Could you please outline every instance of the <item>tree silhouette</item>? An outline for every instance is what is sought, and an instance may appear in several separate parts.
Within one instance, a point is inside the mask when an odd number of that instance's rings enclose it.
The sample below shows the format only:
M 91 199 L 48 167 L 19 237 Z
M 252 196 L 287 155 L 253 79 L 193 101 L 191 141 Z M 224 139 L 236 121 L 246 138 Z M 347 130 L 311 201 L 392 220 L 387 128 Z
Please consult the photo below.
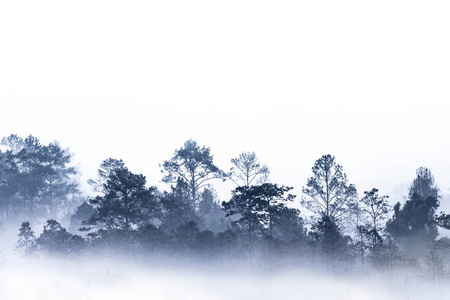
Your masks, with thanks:
M 211 187 L 207 187 L 202 191 L 199 202 L 197 215 L 201 218 L 201 222 L 200 226 L 212 231 L 217 232 L 222 231 L 226 229 L 228 223 L 225 219 L 225 213 L 222 208 L 218 199 L 216 191 Z
M 193 203 L 197 203 L 200 189 L 208 184 L 206 183 L 213 179 L 220 179 L 224 180 L 228 176 L 213 163 L 213 157 L 210 153 L 210 149 L 205 147 L 198 146 L 197 142 L 191 139 L 184 143 L 185 146 L 175 151 L 174 156 L 169 160 L 165 161 L 162 165 L 164 176 L 162 180 L 167 183 L 176 183 L 179 177 L 183 179 L 188 185 L 191 195 L 191 200 Z
M 177 227 L 190 221 L 194 221 L 197 224 L 199 220 L 194 208 L 190 200 L 190 192 L 188 187 L 186 183 L 180 178 L 175 186 L 171 186 L 171 192 L 164 192 L 160 197 L 160 201 L 162 205 L 162 214 L 161 219 L 162 223 L 159 228 L 163 229 L 167 234 L 171 234 Z
M 303 193 L 308 197 L 301 202 L 311 211 L 321 216 L 325 216 L 329 218 L 337 220 L 346 212 L 351 200 L 356 197 L 356 187 L 352 184 L 348 184 L 347 176 L 343 172 L 342 167 L 335 162 L 335 157 L 330 155 L 325 155 L 316 161 L 314 166 L 312 169 L 314 175 L 307 180 L 306 187 L 303 187 Z
M 74 252 L 78 252 L 84 249 L 85 245 L 85 240 L 81 236 L 75 235 L 70 234 L 66 229 L 62 227 L 60 223 L 52 219 L 47 221 L 47 222 L 42 233 L 37 240 L 37 245 L 39 246 L 39 250 L 47 253 L 60 254 L 68 254 Z
M 154 197 L 155 187 L 148 188 L 145 186 L 146 182 L 145 176 L 133 174 L 125 167 L 123 167 L 110 174 L 104 185 L 105 194 L 90 200 L 89 203 L 94 207 L 95 211 L 86 223 L 88 225 L 93 225 L 100 228 L 119 229 L 129 231 L 152 221 L 159 209 L 159 205 Z
M 88 184 L 92 186 L 96 192 L 104 192 L 104 186 L 106 182 L 110 175 L 111 175 L 117 170 L 122 169 L 126 166 L 125 165 L 122 159 L 117 160 L 119 159 L 108 158 L 102 162 L 99 169 L 98 170 L 98 176 L 96 180 L 90 179 L 88 180 Z
M 421 255 L 426 253 L 428 247 L 435 239 L 438 235 L 435 219 L 435 212 L 439 205 L 439 198 L 440 200 L 439 190 L 434 183 L 434 178 L 428 169 L 422 167 L 417 170 L 417 176 L 414 180 L 410 188 L 409 196 L 402 208 L 399 202 L 394 207 L 394 216 L 387 222 L 386 229 L 401 247 L 409 252 L 413 255 Z
M 77 182 L 71 179 L 71 176 L 76 175 L 75 167 L 70 167 L 71 157 L 67 150 L 62 149 L 58 142 L 53 142 L 44 148 L 44 153 L 46 156 L 46 160 L 45 165 L 48 165 L 47 172 L 44 177 L 44 186 L 41 192 L 42 200 L 48 211 L 48 217 L 53 218 L 60 217 L 60 213 L 68 206 L 68 202 L 72 200 L 71 196 L 78 192 L 78 186 Z
M 252 237 L 255 232 L 264 228 L 268 228 L 268 235 L 273 238 L 273 231 L 274 225 L 281 216 L 286 201 L 293 201 L 295 196 L 287 193 L 293 188 L 269 183 L 255 186 L 244 186 L 238 187 L 233 191 L 233 195 L 230 201 L 221 203 L 227 217 L 238 214 L 240 217 L 235 223 L 247 228 L 248 238 L 251 247 L 252 242 Z
M 9 149 L 4 153 L 0 153 L 0 192 L 2 196 L 2 208 L 5 218 L 9 218 L 12 212 L 17 216 L 25 215 L 28 220 L 41 219 L 47 217 L 53 218 L 60 217 L 73 201 L 78 190 L 78 185 L 74 177 L 76 170 L 71 165 L 71 155 L 67 149 L 63 149 L 56 141 L 43 146 L 38 138 L 30 135 L 25 140 L 14 135 L 2 139 L 2 144 Z
M 387 201 L 388 196 L 380 196 L 378 193 L 378 189 L 374 188 L 370 191 L 365 191 L 364 196 L 361 200 L 364 206 L 363 210 L 367 213 L 371 221 L 372 228 L 373 240 L 372 245 L 374 248 L 380 235 L 379 233 L 380 229 L 379 222 L 384 219 L 385 219 L 388 213 L 389 209 L 389 205 Z
M 266 182 L 270 173 L 269 169 L 266 165 L 262 165 L 259 161 L 254 152 L 242 152 L 239 157 L 231 160 L 233 166 L 230 170 L 230 179 L 238 186 L 249 186 L 253 184 L 260 184 Z
M 27 221 L 28 222 L 23 222 L 19 231 L 18 238 L 19 236 L 18 244 L 16 248 L 16 250 L 20 251 L 24 255 L 29 255 L 34 252 L 37 248 L 36 242 L 36 238 L 33 231 L 32 230 L 29 222 Z
M 0 152 L 0 219 L 3 221 L 9 221 L 11 215 L 15 215 L 18 214 L 18 210 L 22 209 L 20 200 L 18 195 L 20 188 L 19 181 L 20 183 L 20 173 L 19 169 L 17 165 L 17 159 L 15 155 L 12 150 L 8 150 L 4 152 Z

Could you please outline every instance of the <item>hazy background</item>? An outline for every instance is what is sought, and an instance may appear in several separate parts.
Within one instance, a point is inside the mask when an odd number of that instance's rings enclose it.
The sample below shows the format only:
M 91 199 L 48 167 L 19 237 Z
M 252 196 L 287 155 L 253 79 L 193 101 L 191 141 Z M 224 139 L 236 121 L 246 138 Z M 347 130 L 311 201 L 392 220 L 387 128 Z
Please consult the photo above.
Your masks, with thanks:
M 79 257 L 77 261 L 59 261 L 45 260 L 37 262 L 27 261 L 26 265 L 13 261 L 2 266 L 4 272 L 0 272 L 0 290 L 4 299 L 10 300 L 21 299 L 56 299 L 132 299 L 136 300 L 145 299 L 224 299 L 257 299 L 261 300 L 282 299 L 309 300 L 313 299 L 342 300 L 404 300 L 408 299 L 421 300 L 436 300 L 449 293 L 449 288 L 445 281 L 433 284 L 428 281 L 406 276 L 378 276 L 350 278 L 344 277 L 322 276 L 308 270 L 266 273 L 262 272 L 236 272 L 236 270 L 223 270 L 191 268 L 156 268 L 146 265 L 115 260 L 114 262 L 100 259 L 83 261 Z
M 74 162 L 79 166 L 85 180 L 96 175 L 96 170 L 103 159 L 110 157 L 123 159 L 132 172 L 146 174 L 149 184 L 163 187 L 159 165 L 190 137 L 211 148 L 217 164 L 228 171 L 231 160 L 244 150 L 255 151 L 259 158 L 271 168 L 271 182 L 293 186 L 299 196 L 315 160 L 325 153 L 333 154 L 360 193 L 375 187 L 395 201 L 401 201 L 419 166 L 430 167 L 443 194 L 448 194 L 450 185 L 449 99 L 450 65 L 450 4 L 446 1 L 88 1 L 1 1 L 0 9 L 0 136 L 16 133 L 22 137 L 32 133 L 46 143 L 56 139 L 75 154 Z M 218 182 L 214 185 L 223 201 L 229 197 L 232 184 Z M 444 199 L 441 208 L 450 210 Z

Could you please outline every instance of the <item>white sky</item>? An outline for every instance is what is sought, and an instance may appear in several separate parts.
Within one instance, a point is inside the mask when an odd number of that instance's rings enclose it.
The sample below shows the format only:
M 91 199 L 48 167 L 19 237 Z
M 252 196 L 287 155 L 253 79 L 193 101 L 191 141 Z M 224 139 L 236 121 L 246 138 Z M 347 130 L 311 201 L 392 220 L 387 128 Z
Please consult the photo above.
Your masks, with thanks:
M 34 134 L 45 143 L 56 140 L 73 152 L 85 179 L 94 177 L 101 161 L 107 157 L 122 158 L 132 171 L 146 175 L 150 184 L 163 187 L 159 165 L 189 138 L 210 147 L 219 166 L 228 170 L 230 160 L 245 150 L 255 151 L 259 158 L 271 168 L 271 182 L 293 186 L 298 195 L 309 176 L 315 160 L 325 153 L 334 154 L 360 193 L 377 186 L 383 194 L 390 194 L 393 201 L 399 201 L 414 177 L 416 168 L 423 165 L 430 168 L 444 194 L 449 193 L 450 181 L 450 117 L 450 38 L 450 3 L 446 1 L 266 1 L 45 1 L 0 1 L 0 136 Z M 215 186 L 224 201 L 233 185 L 216 182 Z

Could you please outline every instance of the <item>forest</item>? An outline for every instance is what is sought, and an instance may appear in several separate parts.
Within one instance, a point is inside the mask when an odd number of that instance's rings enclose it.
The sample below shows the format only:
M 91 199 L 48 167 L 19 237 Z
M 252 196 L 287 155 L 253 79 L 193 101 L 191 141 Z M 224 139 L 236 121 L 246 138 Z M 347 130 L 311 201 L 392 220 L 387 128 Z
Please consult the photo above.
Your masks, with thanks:
M 311 177 L 304 183 L 301 195 L 292 194 L 292 187 L 270 182 L 270 168 L 261 162 L 254 152 L 244 152 L 230 161 L 232 168 L 223 171 L 214 162 L 210 148 L 198 145 L 195 140 L 188 140 L 160 164 L 162 181 L 169 184 L 170 190 L 160 190 L 146 181 L 145 176 L 131 172 L 122 159 L 106 158 L 98 168 L 98 177 L 87 182 L 96 196 L 83 195 L 80 191 L 79 173 L 72 163 L 72 154 L 56 142 L 42 144 L 38 138 L 31 135 L 25 138 L 13 134 L 1 140 L 0 163 L 0 213 L 1 231 L 17 225 L 15 251 L 26 258 L 53 257 L 112 256 L 131 257 L 157 262 L 214 264 L 256 266 L 273 269 L 282 268 L 305 268 L 336 275 L 355 274 L 360 272 L 413 273 L 434 280 L 440 280 L 448 277 L 446 265 L 450 259 L 450 239 L 439 236 L 438 228 L 450 229 L 450 215 L 439 211 L 441 195 L 430 170 L 419 166 L 406 198 L 391 207 L 388 197 L 375 188 L 358 193 L 356 186 L 349 182 L 343 168 L 332 155 L 325 154 L 312 163 Z M 229 180 L 236 184 L 228 199 L 219 199 L 213 186 L 214 182 Z

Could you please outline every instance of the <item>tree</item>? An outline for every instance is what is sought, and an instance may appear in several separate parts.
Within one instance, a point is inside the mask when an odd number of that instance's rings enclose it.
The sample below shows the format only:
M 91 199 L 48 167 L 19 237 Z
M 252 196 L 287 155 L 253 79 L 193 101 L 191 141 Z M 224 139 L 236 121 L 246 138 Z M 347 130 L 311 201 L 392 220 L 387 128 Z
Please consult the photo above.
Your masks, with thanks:
M 30 135 L 24 140 L 16 135 L 12 135 L 2 139 L 2 145 L 6 146 L 8 150 L 0 156 L 2 158 L 0 162 L 0 189 L 4 206 L 4 212 L 8 218 L 11 212 L 17 215 L 25 215 L 30 221 L 37 217 L 59 217 L 63 207 L 65 207 L 73 200 L 73 196 L 77 191 L 77 184 L 73 176 L 77 174 L 74 168 L 70 166 L 71 156 L 67 149 L 63 150 L 57 141 L 53 142 L 48 145 L 42 145 L 39 139 Z M 10 205 L 13 198 L 15 199 L 13 207 Z
M 436 215 L 434 221 L 437 225 L 445 229 L 450 230 L 450 214 L 446 214 L 443 212 L 441 212 L 440 215 Z
M 389 205 L 387 201 L 389 196 L 384 195 L 383 197 L 378 194 L 378 189 L 374 188 L 370 191 L 364 191 L 365 196 L 361 200 L 364 206 L 363 210 L 367 213 L 371 221 L 371 225 L 372 227 L 371 232 L 372 236 L 373 234 L 372 245 L 373 250 L 376 246 L 380 238 L 379 230 L 380 232 L 379 222 L 384 219 L 385 219 L 388 213 L 389 209 Z
M 222 206 L 226 214 L 226 218 L 237 214 L 240 218 L 232 223 L 238 224 L 240 228 L 246 228 L 248 240 L 248 244 L 251 250 L 252 246 L 253 238 L 254 233 L 260 230 L 261 226 L 258 216 L 259 209 L 261 209 L 259 204 L 253 198 L 249 197 L 245 197 L 245 194 L 238 190 L 234 190 L 232 198 L 227 202 L 222 202 Z
M 283 213 L 287 213 L 285 203 L 288 201 L 293 201 L 296 196 L 288 193 L 293 187 L 279 186 L 277 184 L 265 183 L 264 184 L 256 186 L 252 189 L 250 189 L 252 194 L 258 202 L 262 203 L 263 207 L 263 211 L 262 218 L 264 224 L 268 228 L 270 237 L 273 237 L 273 229 L 276 224 L 280 224 L 279 220 L 280 221 L 283 217 Z M 297 213 L 297 210 L 292 209 L 292 212 Z
M 265 183 L 257 186 L 244 186 L 238 187 L 233 191 L 233 195 L 230 201 L 226 202 L 222 202 L 222 206 L 226 213 L 226 217 L 232 216 L 237 214 L 240 218 L 235 223 L 247 228 L 248 240 L 251 248 L 252 242 L 252 237 L 254 233 L 264 228 L 268 228 L 269 237 L 273 237 L 273 229 L 283 210 L 286 201 L 292 201 L 296 196 L 289 194 L 285 194 L 293 188 L 269 183 Z
M 362 270 L 364 270 L 364 263 L 366 252 L 370 247 L 371 246 L 369 246 L 372 241 L 370 238 L 370 227 L 366 225 L 360 225 L 356 226 L 357 239 L 354 244 L 356 249 L 359 253 L 360 257 L 361 265 Z
M 0 190 L 1 218 L 8 221 L 12 216 L 15 217 L 18 213 L 24 209 L 19 193 L 21 187 L 20 183 L 22 178 L 19 168 L 18 152 L 19 152 L 25 147 L 25 141 L 20 137 L 15 134 L 11 134 L 10 136 L 2 138 L 0 145 L 5 146 L 7 150 L 4 152 L 0 151 Z
M 68 151 L 61 148 L 58 142 L 54 142 L 43 148 L 46 156 L 46 160 L 45 165 L 48 165 L 47 173 L 44 177 L 44 186 L 42 192 L 41 190 L 43 203 L 47 207 L 48 215 L 52 218 L 59 217 L 62 210 L 67 209 L 68 204 L 70 203 L 74 194 L 78 192 L 78 184 L 70 177 L 76 174 L 75 168 L 68 166 L 71 161 L 71 156 Z
M 175 151 L 174 156 L 169 160 L 165 161 L 161 166 L 163 168 L 162 172 L 164 173 L 163 182 L 170 183 L 177 183 L 178 178 L 182 178 L 188 185 L 191 195 L 191 200 L 193 204 L 197 204 L 200 189 L 208 184 L 206 183 L 213 179 L 220 179 L 224 180 L 228 176 L 213 163 L 213 157 L 210 153 L 210 148 L 202 147 L 198 146 L 197 142 L 190 139 L 183 144 L 185 146 Z
M 212 187 L 207 187 L 202 191 L 198 207 L 198 214 L 202 221 L 200 225 L 204 225 L 205 228 L 214 232 L 217 232 L 225 230 L 227 226 L 227 223 L 225 219 L 225 212 L 223 211 L 215 191 Z
M 159 206 L 154 195 L 155 187 L 145 188 L 146 181 L 145 176 L 133 174 L 125 167 L 110 174 L 104 186 L 105 194 L 90 200 L 89 203 L 94 207 L 95 211 L 91 217 L 86 223 L 89 225 L 94 225 L 101 228 L 110 229 L 119 229 L 127 231 L 137 228 L 151 222 L 158 212 Z
M 17 154 L 19 170 L 20 170 L 20 193 L 22 197 L 24 209 L 29 220 L 34 220 L 36 210 L 42 208 L 42 202 L 40 197 L 41 193 L 45 186 L 45 175 L 49 172 L 50 166 L 45 163 L 46 159 L 46 155 L 44 147 L 37 138 L 30 135 L 24 140 L 24 146 Z
M 11 135 L 7 137 L 3 137 L 0 143 L 0 144 L 5 146 L 8 147 L 13 154 L 17 154 L 18 152 L 22 150 L 25 145 L 25 143 L 24 139 L 20 137 L 16 134 L 11 134 Z
M 83 202 L 80 206 L 78 206 L 74 214 L 71 216 L 70 221 L 70 225 L 68 229 L 73 232 L 79 230 L 82 225 L 90 219 L 95 212 L 95 211 L 94 207 L 87 202 Z
M 284 206 L 285 207 L 280 207 L 276 217 L 273 223 L 273 238 L 281 241 L 287 244 L 293 246 L 297 252 L 299 247 L 305 240 L 304 223 L 303 218 L 300 217 L 300 211 L 297 209 Z
M 345 223 L 350 223 L 353 233 L 352 237 L 354 238 L 355 242 L 354 244 L 360 256 L 361 266 L 362 270 L 364 270 L 364 265 L 365 255 L 368 248 L 369 250 L 370 238 L 368 241 L 369 232 L 371 227 L 368 218 L 366 210 L 362 203 L 359 199 L 355 199 L 351 201 L 348 207 L 349 209 L 348 214 L 349 220 Z
M 254 152 L 244 152 L 239 155 L 239 157 L 231 160 L 233 166 L 230 170 L 230 179 L 238 186 L 249 186 L 254 183 L 259 184 L 266 182 L 270 173 L 269 169 L 266 165 L 262 165 L 259 161 Z
M 180 178 L 179 178 L 176 185 L 171 187 L 171 192 L 165 192 L 160 196 L 160 200 L 162 207 L 160 230 L 161 228 L 165 233 L 170 234 L 178 227 L 183 224 L 193 221 L 198 224 L 200 221 L 193 207 L 190 202 L 190 193 L 188 185 Z
M 32 230 L 29 222 L 23 222 L 19 231 L 18 238 L 19 236 L 18 244 L 16 248 L 16 250 L 20 251 L 23 255 L 28 255 L 32 253 L 36 250 L 37 247 L 36 242 L 36 238 L 33 231 Z
M 308 198 L 301 201 L 309 210 L 321 216 L 325 216 L 334 220 L 338 220 L 346 211 L 352 199 L 356 197 L 356 187 L 352 184 L 348 184 L 347 176 L 343 172 L 342 167 L 335 162 L 335 157 L 330 155 L 325 155 L 316 161 L 314 166 L 312 169 L 314 175 L 307 180 L 306 188 L 303 186 L 303 192 Z
M 413 181 L 410 187 L 408 196 L 410 200 L 415 194 L 420 195 L 421 198 L 426 199 L 430 197 L 433 198 L 440 199 L 441 197 L 439 188 L 435 185 L 435 181 L 434 177 L 429 169 L 424 167 L 419 167 L 416 171 L 416 177 Z
M 18 194 L 20 186 L 19 185 L 20 173 L 17 164 L 17 159 L 12 150 L 8 150 L 4 152 L 0 152 L 0 219 L 9 221 L 11 215 L 17 213 L 18 208 L 20 208 L 17 202 Z
M 196 222 L 192 221 L 190 221 L 177 227 L 173 232 L 175 240 L 175 244 L 177 249 L 185 251 L 185 250 L 189 251 L 193 248 L 196 243 L 196 237 L 197 235 L 200 231 Z
M 434 216 L 439 204 L 440 195 L 438 187 L 434 183 L 434 178 L 428 169 L 421 167 L 416 172 L 417 176 L 414 180 L 410 188 L 408 199 L 402 207 L 398 202 L 394 207 L 394 216 L 387 222 L 386 229 L 396 241 L 403 250 L 407 250 L 411 255 L 425 255 L 428 247 L 437 237 L 438 233 Z
M 40 250 L 48 253 L 55 254 L 67 254 L 73 252 L 78 252 L 84 249 L 85 245 L 85 241 L 82 237 L 77 235 L 73 235 L 66 231 L 66 229 L 61 226 L 60 223 L 52 219 L 47 221 L 47 222 L 42 233 L 37 240 L 37 244 Z
M 388 271 L 392 271 L 394 267 L 399 265 L 405 262 L 405 257 L 401 253 L 398 246 L 395 243 L 392 237 L 387 236 L 382 245 L 378 245 L 376 260 L 377 264 L 376 265 L 377 268 L 383 269 Z
M 125 165 L 122 159 L 117 160 L 119 159 L 108 158 L 102 162 L 99 169 L 98 170 L 98 176 L 96 180 L 90 179 L 88 180 L 88 184 L 92 186 L 96 192 L 104 192 L 103 188 L 106 183 L 107 179 L 117 170 L 119 170 L 125 168 Z
M 433 281 L 434 282 L 435 282 L 437 277 L 441 277 L 445 274 L 444 267 L 443 259 L 442 258 L 439 254 L 439 250 L 444 249 L 448 249 L 448 245 L 444 245 L 438 241 L 432 244 L 429 249 L 429 255 L 427 255 L 426 260 L 426 265 L 428 273 L 430 274 Z
M 138 231 L 137 238 L 142 249 L 147 252 L 163 251 L 167 253 L 167 249 L 166 247 L 170 245 L 170 240 L 171 236 L 165 232 L 159 227 L 158 228 L 152 224 L 148 224 L 143 227 Z
M 195 246 L 196 253 L 199 257 L 199 258 L 203 260 L 205 259 L 209 259 L 213 257 L 217 254 L 217 250 L 218 241 L 216 236 L 215 233 L 209 230 L 205 230 L 198 232 L 195 238 L 196 241 Z
M 316 232 L 315 237 L 315 241 L 320 248 L 319 248 L 325 256 L 326 261 L 327 265 L 327 270 L 331 265 L 333 272 L 335 269 L 335 264 L 337 259 L 341 256 L 345 255 L 348 251 L 347 244 L 348 239 L 342 234 L 341 230 L 335 220 L 328 216 L 324 215 L 312 226 L 312 231 Z

